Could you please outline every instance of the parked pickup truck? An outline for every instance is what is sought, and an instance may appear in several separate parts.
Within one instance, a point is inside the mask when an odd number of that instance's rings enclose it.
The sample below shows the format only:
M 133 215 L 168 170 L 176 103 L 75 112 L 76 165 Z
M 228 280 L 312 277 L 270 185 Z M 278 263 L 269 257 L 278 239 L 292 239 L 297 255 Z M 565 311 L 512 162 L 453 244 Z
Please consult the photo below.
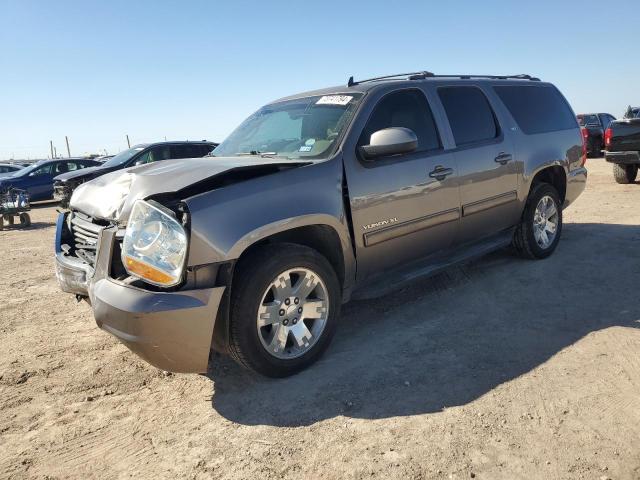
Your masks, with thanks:
M 351 78 L 347 85 L 294 95 L 269 104 L 256 111 L 213 151 L 216 158 L 166 161 L 108 174 L 78 187 L 71 198 L 70 211 L 59 214 L 55 247 L 57 277 L 62 290 L 89 300 L 98 325 L 156 367 L 175 372 L 206 372 L 211 349 L 229 353 L 242 365 L 268 376 L 288 376 L 313 363 L 328 346 L 338 327 L 341 304 L 353 297 L 372 298 L 447 266 L 510 245 L 526 259 L 544 259 L 554 251 L 561 237 L 563 209 L 578 198 L 587 183 L 586 153 L 577 121 L 567 101 L 554 86 L 531 77 L 442 76 L 421 72 L 355 82 Z
M 59 175 L 54 178 L 54 199 L 58 201 L 63 208 L 67 208 L 73 192 L 78 185 L 108 173 L 127 168 L 131 166 L 145 164 L 168 159 L 192 158 L 206 156 L 218 145 L 216 143 L 201 141 L 196 142 L 188 141 L 175 141 L 173 142 L 161 142 L 136 145 L 108 159 L 103 163 L 93 168 L 86 169 L 81 172 L 77 171 Z
M 616 119 L 613 115 L 606 113 L 590 113 L 588 114 L 578 114 L 577 119 L 582 131 L 587 147 L 587 152 L 589 156 L 596 157 L 601 157 L 604 146 L 604 134 L 610 123 Z
M 605 160 L 613 164 L 613 172 L 615 181 L 620 184 L 625 184 L 632 183 L 636 180 L 638 169 L 640 165 L 640 117 L 636 118 L 625 118 L 611 123 L 605 133 Z

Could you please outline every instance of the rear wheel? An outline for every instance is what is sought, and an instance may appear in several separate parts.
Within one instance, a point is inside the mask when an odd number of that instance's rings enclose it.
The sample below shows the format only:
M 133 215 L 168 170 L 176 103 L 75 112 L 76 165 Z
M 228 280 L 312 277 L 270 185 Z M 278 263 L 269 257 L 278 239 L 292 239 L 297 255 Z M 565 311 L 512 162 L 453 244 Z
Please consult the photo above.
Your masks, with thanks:
M 531 188 L 523 214 L 521 222 L 514 233 L 513 244 L 520 256 L 531 259 L 542 259 L 551 255 L 557 246 L 560 238 L 562 227 L 562 212 L 560 199 L 557 191 L 552 185 L 545 183 L 538 183 Z
M 627 165 L 613 164 L 613 172 L 615 181 L 620 184 L 629 184 L 634 182 L 637 176 L 638 168 L 638 164 Z
M 282 377 L 294 374 L 315 362 L 328 346 L 335 332 L 341 303 L 340 285 L 335 272 L 327 260 L 314 249 L 294 244 L 276 244 L 262 247 L 239 262 L 232 286 L 230 320 L 230 352 L 233 358 L 242 365 L 266 376 Z

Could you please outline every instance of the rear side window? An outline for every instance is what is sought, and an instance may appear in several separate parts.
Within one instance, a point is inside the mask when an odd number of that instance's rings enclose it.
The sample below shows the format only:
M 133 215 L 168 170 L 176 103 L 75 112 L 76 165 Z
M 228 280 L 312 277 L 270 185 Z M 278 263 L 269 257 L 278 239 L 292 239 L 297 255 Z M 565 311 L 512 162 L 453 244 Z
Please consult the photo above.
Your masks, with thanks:
M 438 93 L 448 118 L 457 147 L 493 139 L 497 137 L 499 132 L 494 114 L 484 93 L 477 87 L 443 87 L 438 89 Z
M 410 129 L 415 133 L 418 139 L 418 151 L 425 151 L 439 149 L 441 145 L 433 117 L 426 98 L 422 92 L 414 89 L 397 91 L 386 95 L 379 101 L 371 115 L 361 135 L 358 145 L 368 145 L 372 134 L 379 130 L 392 127 L 402 127 Z
M 555 87 L 549 86 L 495 86 L 495 91 L 512 115 L 522 131 L 527 134 L 535 134 L 570 129 L 576 128 L 576 121 L 566 101 Z M 596 124 L 599 124 L 596 115 L 595 117 Z M 588 119 L 584 118 L 583 122 L 587 123 Z
M 196 145 L 184 144 L 186 145 L 175 145 L 171 146 L 171 151 L 170 158 L 173 159 L 192 158 L 202 156 L 199 155 L 198 146 Z

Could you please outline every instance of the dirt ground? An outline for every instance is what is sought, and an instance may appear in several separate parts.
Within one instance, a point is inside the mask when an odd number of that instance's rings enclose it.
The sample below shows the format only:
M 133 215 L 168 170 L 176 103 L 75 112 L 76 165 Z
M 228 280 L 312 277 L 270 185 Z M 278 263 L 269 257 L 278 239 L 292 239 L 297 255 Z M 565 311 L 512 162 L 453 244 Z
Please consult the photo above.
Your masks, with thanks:
M 395 294 L 372 301 L 353 302 L 345 306 L 336 338 L 323 359 L 310 369 L 290 379 L 270 380 L 250 375 L 224 357 L 216 356 L 208 376 L 165 374 L 142 361 L 95 325 L 88 305 L 58 291 L 53 269 L 54 205 L 34 209 L 32 229 L 0 231 L 0 478 L 92 478 L 347 479 L 376 478 L 409 480 L 433 478 L 526 479 L 640 479 L 640 303 L 636 300 L 640 275 L 640 185 L 615 185 L 609 164 L 593 158 L 587 191 L 565 213 L 565 226 L 557 252 L 545 261 L 523 261 L 504 251 L 419 282 Z

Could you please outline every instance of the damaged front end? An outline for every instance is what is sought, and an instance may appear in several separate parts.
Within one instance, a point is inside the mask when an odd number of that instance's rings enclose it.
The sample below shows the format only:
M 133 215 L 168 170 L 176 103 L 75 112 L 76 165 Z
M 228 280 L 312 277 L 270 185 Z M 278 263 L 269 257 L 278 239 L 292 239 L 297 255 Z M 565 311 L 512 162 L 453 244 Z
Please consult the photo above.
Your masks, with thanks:
M 168 161 L 104 175 L 75 189 L 69 211 L 61 212 L 57 222 L 55 250 L 57 279 L 62 290 L 87 300 L 91 305 L 98 326 L 115 336 L 129 348 L 154 366 L 168 371 L 201 373 L 206 372 L 216 318 L 229 278 L 228 263 L 195 264 L 189 259 L 191 233 L 190 214 L 183 198 L 277 170 L 276 161 L 268 165 L 247 165 L 248 161 L 208 159 L 190 161 Z

